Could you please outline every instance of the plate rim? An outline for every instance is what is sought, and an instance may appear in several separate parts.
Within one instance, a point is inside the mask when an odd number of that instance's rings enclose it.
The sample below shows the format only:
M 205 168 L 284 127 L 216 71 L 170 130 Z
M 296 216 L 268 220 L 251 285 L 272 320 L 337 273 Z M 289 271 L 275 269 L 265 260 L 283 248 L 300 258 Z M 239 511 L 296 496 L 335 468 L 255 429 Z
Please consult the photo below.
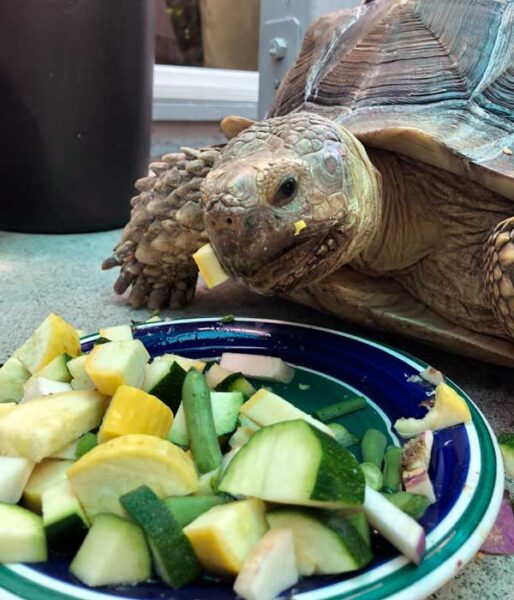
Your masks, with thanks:
M 494 465 L 496 472 L 489 501 L 482 515 L 471 534 L 461 546 L 433 570 L 399 590 L 387 596 L 380 596 L 389 600 L 421 600 L 447 583 L 469 562 L 480 548 L 494 524 L 503 497 L 504 485 L 503 464 L 494 431 L 483 413 L 468 395 L 452 379 L 447 379 L 448 383 L 464 396 L 474 409 L 481 420 L 493 448 Z M 395 357 L 417 370 L 421 370 L 428 365 L 424 361 L 397 347 L 366 337 L 313 324 L 279 319 L 267 319 L 255 317 L 235 316 L 229 321 L 224 321 L 225 316 L 214 316 L 204 317 L 199 316 L 177 319 L 163 319 L 158 321 L 137 323 L 132 327 L 138 332 L 180 324 L 215 323 L 228 327 L 233 323 L 247 322 L 277 325 L 313 330 L 343 337 L 368 345 Z M 2 584 L 5 579 L 6 573 L 22 579 L 29 588 L 34 586 L 48 593 L 49 589 L 27 579 L 23 576 L 23 570 L 32 569 L 25 565 L 0 565 L 0 590 L 10 593 L 10 598 L 24 598 L 13 594 L 13 589 L 4 588 Z M 326 586 L 311 591 L 293 594 L 292 598 L 300 600 L 314 600 L 322 597 L 328 600 L 338 600 L 349 597 L 346 592 L 339 596 L 336 589 L 329 593 L 331 587 L 337 587 L 340 583 Z M 62 593 L 52 589 L 53 597 L 74 599 L 89 598 L 96 600 L 110 600 L 121 597 L 76 587 L 77 592 L 82 590 L 84 594 L 72 596 L 67 592 Z M 100 334 L 96 332 L 80 337 L 81 344 L 91 342 Z M 360 598 L 359 588 L 350 597 Z M 44 578 L 60 581 L 46 575 L 40 574 Z M 405 566 L 389 574 L 393 576 Z M 396 557 L 384 564 L 403 558 Z M 456 524 L 464 517 L 465 513 L 460 516 Z M 325 590 L 329 594 L 318 596 Z M 477 492 L 476 487 L 473 495 Z M 475 428 L 473 421 L 471 425 Z

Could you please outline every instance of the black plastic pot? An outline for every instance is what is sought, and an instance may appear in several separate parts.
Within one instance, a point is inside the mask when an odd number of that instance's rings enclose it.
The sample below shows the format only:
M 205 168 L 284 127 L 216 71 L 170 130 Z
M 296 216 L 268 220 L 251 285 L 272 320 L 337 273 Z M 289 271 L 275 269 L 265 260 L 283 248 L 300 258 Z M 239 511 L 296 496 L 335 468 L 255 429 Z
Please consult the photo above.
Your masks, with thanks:
M 153 59 L 153 30 L 154 0 L 0 0 L 0 144 L 0 228 L 23 232 L 63 233 L 105 230 L 123 225 L 129 217 L 129 203 L 135 179 L 146 174 L 150 139 Z

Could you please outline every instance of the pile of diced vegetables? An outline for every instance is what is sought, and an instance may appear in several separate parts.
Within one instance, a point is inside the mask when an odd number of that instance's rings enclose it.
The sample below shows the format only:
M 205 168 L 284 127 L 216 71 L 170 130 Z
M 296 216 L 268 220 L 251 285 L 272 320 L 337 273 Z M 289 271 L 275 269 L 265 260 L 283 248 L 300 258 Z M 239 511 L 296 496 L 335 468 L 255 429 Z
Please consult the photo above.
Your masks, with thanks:
M 267 600 L 295 584 L 301 576 L 344 573 L 362 568 L 371 561 L 370 526 L 412 561 L 419 564 L 425 549 L 425 533 L 417 521 L 435 498 L 428 472 L 434 431 L 471 419 L 466 402 L 440 378 L 435 389 L 435 401 L 424 419 L 400 419 L 395 425 L 401 436 L 413 438 L 402 447 L 388 446 L 384 433 L 370 428 L 359 441 L 335 419 L 367 405 L 363 398 L 351 398 L 308 415 L 264 386 L 256 390 L 255 379 L 290 383 L 294 369 L 276 357 L 224 353 L 218 365 L 166 353 L 151 360 L 141 340 L 134 339 L 129 325 L 105 328 L 90 353 L 82 354 L 78 331 L 60 317 L 52 313 L 0 369 L 0 563 L 47 561 L 48 550 L 74 555 L 69 570 L 88 586 L 139 583 L 155 576 L 176 589 L 206 573 L 235 578 L 234 591 L 245 599 Z M 360 465 L 348 447 L 359 442 L 363 460 Z

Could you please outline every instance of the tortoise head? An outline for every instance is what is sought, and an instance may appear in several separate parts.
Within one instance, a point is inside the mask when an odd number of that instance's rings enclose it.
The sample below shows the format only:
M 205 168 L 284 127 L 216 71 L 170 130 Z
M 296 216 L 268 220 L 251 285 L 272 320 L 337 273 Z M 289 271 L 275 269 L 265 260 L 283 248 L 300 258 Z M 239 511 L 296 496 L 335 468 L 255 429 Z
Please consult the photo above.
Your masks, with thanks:
M 224 268 L 252 289 L 265 294 L 279 293 L 307 285 L 349 262 L 366 247 L 378 229 L 381 214 L 380 191 L 380 176 L 369 160 L 362 145 L 347 131 L 335 122 L 311 113 L 296 113 L 255 123 L 236 135 L 224 148 L 219 159 L 203 183 L 204 221 L 209 238 Z

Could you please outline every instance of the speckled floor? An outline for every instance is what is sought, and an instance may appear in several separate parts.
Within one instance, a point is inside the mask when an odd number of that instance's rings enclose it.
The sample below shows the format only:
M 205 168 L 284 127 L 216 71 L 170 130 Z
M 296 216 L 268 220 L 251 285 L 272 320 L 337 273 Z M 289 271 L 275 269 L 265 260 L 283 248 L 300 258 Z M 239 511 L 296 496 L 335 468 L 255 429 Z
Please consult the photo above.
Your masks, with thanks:
M 105 232 L 97 234 L 53 236 L 19 234 L 0 232 L 0 362 L 4 361 L 28 336 L 50 311 L 57 312 L 81 329 L 95 332 L 99 325 L 120 324 L 132 319 L 143 320 L 149 315 L 146 311 L 134 311 L 110 291 L 115 277 L 114 272 L 102 272 L 99 267 L 102 259 L 108 256 L 120 232 Z M 402 338 L 354 328 L 335 319 L 289 302 L 256 296 L 231 283 L 209 292 L 201 292 L 193 304 L 182 311 L 167 311 L 162 314 L 171 317 L 204 316 L 233 313 L 238 315 L 284 319 L 317 324 L 371 336 L 406 350 L 442 370 L 465 389 L 485 414 L 495 431 L 514 430 L 514 372 L 448 354 Z M 514 600 L 514 557 L 483 556 L 472 561 L 449 583 L 430 598 L 439 600 L 479 599 L 484 600 Z M 509 481 L 510 492 L 514 495 L 514 481 Z

